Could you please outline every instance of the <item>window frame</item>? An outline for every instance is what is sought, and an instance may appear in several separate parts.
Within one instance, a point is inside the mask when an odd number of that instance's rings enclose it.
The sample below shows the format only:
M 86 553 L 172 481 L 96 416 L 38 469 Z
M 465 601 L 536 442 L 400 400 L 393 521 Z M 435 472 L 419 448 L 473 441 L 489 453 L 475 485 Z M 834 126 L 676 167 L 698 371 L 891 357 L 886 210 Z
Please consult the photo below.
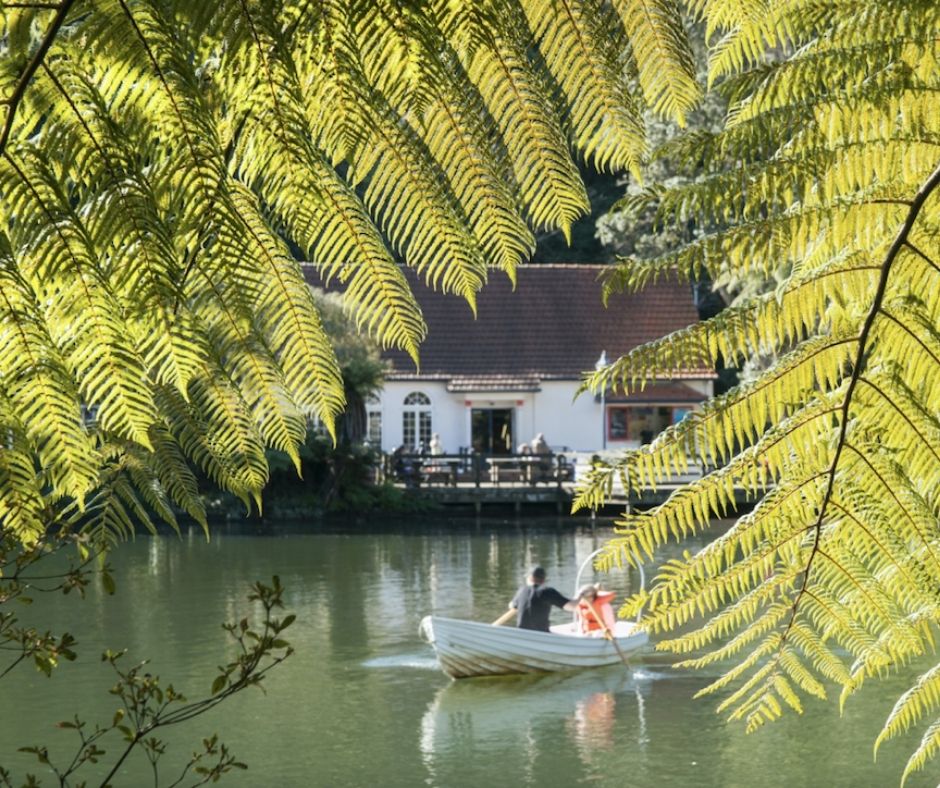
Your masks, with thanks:
M 422 441 L 427 447 L 433 434 L 433 404 L 429 395 L 425 391 L 415 390 L 408 393 L 402 401 L 402 445 L 406 452 L 419 452 Z M 409 442 L 409 432 L 413 434 Z
M 381 449 L 382 445 L 384 417 L 381 398 L 373 394 L 368 397 L 365 402 L 366 416 L 366 424 L 365 439 L 372 448 Z M 374 421 L 377 421 L 377 429 L 374 429 Z
M 636 404 L 616 404 L 606 404 L 604 417 L 605 423 L 605 434 L 608 442 L 621 443 L 638 442 L 639 438 L 630 436 L 632 411 L 641 408 L 649 408 L 653 409 L 664 408 L 669 410 L 669 426 L 676 424 L 675 415 L 677 410 L 685 411 L 684 417 L 697 408 L 693 403 L 674 404 L 662 403 Z M 625 431 L 626 437 L 615 436 L 612 432 L 612 420 L 611 416 L 614 411 L 622 411 L 625 415 Z

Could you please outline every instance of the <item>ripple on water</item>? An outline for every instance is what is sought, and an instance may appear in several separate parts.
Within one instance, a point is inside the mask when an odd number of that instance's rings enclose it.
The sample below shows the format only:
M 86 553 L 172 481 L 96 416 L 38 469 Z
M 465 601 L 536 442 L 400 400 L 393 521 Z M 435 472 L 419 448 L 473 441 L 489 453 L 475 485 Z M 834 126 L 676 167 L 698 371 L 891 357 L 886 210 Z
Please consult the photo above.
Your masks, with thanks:
M 640 668 L 633 670 L 632 678 L 637 681 L 656 681 L 674 679 L 680 675 L 675 672 L 657 671 Z
M 389 655 L 372 658 L 363 662 L 362 666 L 366 668 L 392 669 L 397 668 L 406 668 L 426 670 L 440 670 L 436 658 L 418 654 L 400 654 L 398 655 Z

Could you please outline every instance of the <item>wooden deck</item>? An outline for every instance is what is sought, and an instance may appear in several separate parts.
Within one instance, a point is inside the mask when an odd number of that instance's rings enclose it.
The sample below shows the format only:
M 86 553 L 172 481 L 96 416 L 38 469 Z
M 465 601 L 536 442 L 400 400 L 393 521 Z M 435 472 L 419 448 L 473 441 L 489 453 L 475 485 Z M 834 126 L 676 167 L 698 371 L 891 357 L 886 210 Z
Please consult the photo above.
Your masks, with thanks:
M 568 512 L 580 478 L 590 466 L 590 455 L 563 454 L 498 457 L 484 457 L 472 454 L 427 456 L 411 455 L 387 456 L 383 469 L 384 478 L 402 488 L 410 490 L 440 505 L 470 508 L 479 514 L 485 506 L 511 508 L 517 513 L 527 506 L 554 507 L 558 513 Z M 699 473 L 692 473 L 658 486 L 656 490 L 632 491 L 629 497 L 622 488 L 615 486 L 604 510 L 620 510 L 637 507 L 645 508 L 663 503 L 679 486 L 701 477 Z M 744 490 L 740 490 L 736 496 L 738 503 L 748 503 Z

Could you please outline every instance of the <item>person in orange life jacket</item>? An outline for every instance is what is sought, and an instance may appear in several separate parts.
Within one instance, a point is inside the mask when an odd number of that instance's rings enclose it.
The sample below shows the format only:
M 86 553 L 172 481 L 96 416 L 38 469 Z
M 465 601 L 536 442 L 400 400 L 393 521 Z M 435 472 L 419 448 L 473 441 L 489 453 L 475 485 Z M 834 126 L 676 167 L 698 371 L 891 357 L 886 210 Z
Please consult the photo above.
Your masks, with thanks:
M 572 612 L 577 609 L 578 602 L 567 598 L 555 589 L 545 585 L 546 571 L 540 566 L 535 566 L 528 575 L 526 584 L 521 586 L 509 604 L 509 608 L 517 611 L 517 627 L 532 630 L 548 632 L 551 607 L 555 606 Z
M 605 636 L 604 626 L 613 635 L 615 624 L 615 618 L 611 603 L 616 596 L 614 592 L 603 591 L 599 590 L 598 586 L 589 584 L 585 586 L 579 591 L 578 616 L 579 631 L 583 634 L 595 636 Z M 591 606 L 596 613 L 596 617 L 591 611 Z M 601 618 L 599 622 L 597 616 Z

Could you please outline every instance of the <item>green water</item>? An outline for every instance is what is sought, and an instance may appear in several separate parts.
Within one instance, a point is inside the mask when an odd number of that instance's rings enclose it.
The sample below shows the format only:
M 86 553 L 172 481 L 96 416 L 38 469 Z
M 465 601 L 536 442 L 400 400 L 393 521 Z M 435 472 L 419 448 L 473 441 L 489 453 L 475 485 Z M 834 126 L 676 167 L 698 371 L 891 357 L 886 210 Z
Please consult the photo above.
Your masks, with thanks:
M 193 697 L 205 692 L 228 647 L 219 624 L 248 612 L 243 593 L 252 581 L 278 573 L 287 587 L 287 607 L 299 617 L 289 636 L 298 653 L 269 678 L 266 695 L 246 692 L 172 735 L 164 769 L 167 779 L 201 735 L 216 731 L 251 769 L 224 779 L 231 786 L 663 786 L 896 786 L 905 756 L 917 744 L 913 739 L 885 746 L 874 764 L 870 746 L 903 685 L 903 676 L 870 686 L 850 701 L 841 720 L 835 705 L 808 699 L 804 716 L 792 715 L 750 737 L 715 714 L 715 699 L 692 701 L 692 694 L 714 676 L 672 671 L 665 656 L 650 651 L 638 657 L 629 671 L 619 667 L 577 674 L 451 682 L 437 669 L 431 650 L 417 638 L 418 622 L 427 613 L 491 621 L 501 613 L 528 564 L 543 563 L 553 584 L 570 592 L 578 565 L 609 533 L 554 519 L 548 523 L 434 524 L 413 528 L 391 525 L 345 534 L 272 527 L 258 534 L 220 530 L 209 545 L 195 532 L 182 537 L 141 537 L 117 550 L 112 560 L 120 593 L 110 598 L 92 588 L 85 600 L 58 597 L 37 602 L 30 614 L 52 629 L 70 629 L 79 639 L 81 657 L 47 679 L 24 667 L 0 681 L 0 763 L 18 774 L 42 771 L 15 748 L 39 742 L 50 743 L 53 754 L 71 752 L 71 734 L 52 725 L 79 710 L 89 719 L 107 720 L 115 710 L 108 672 L 96 657 L 105 648 L 127 647 L 134 658 L 150 657 L 153 670 Z M 130 762 L 116 785 L 149 785 L 144 763 Z M 908 785 L 936 785 L 937 769 Z M 636 579 L 614 576 L 610 584 L 623 589 Z

